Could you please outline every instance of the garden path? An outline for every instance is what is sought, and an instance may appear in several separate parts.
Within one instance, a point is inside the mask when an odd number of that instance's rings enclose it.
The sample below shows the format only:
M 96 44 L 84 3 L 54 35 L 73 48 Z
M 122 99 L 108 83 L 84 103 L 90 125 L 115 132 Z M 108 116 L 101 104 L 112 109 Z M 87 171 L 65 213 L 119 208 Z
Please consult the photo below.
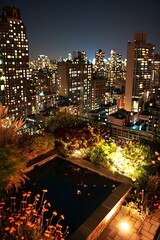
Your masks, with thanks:
M 146 217 L 143 221 L 139 216 L 131 215 L 123 205 L 121 209 L 118 213 L 117 213 L 111 221 L 106 227 L 97 239 L 98 240 L 160 240 L 160 235 L 156 239 L 155 236 L 157 231 L 160 226 L 160 210 L 158 210 L 153 214 Z M 121 225 L 122 221 L 126 223 L 128 223 L 128 229 L 124 230 L 122 230 Z

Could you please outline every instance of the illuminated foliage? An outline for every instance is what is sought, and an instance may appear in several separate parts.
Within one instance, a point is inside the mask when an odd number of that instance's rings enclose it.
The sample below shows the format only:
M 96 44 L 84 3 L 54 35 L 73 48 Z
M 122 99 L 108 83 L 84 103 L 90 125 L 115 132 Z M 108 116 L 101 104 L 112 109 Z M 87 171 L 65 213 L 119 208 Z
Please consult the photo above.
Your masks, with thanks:
M 84 154 L 84 150 L 93 145 L 97 142 L 99 135 L 95 132 L 93 127 L 90 125 L 90 121 L 82 119 L 77 116 L 72 115 L 68 113 L 60 112 L 62 113 L 58 113 L 54 116 L 48 118 L 46 122 L 46 129 L 47 131 L 52 133 L 55 137 L 55 146 L 56 148 L 61 154 L 73 156 L 75 151 L 83 149 Z
M 133 179 L 134 180 L 139 179 L 142 177 L 147 176 L 148 172 L 147 171 L 149 167 L 153 167 L 154 166 L 151 160 L 152 160 L 152 156 L 150 152 L 150 148 L 139 144 L 138 142 L 136 143 L 130 142 L 125 144 L 123 148 L 119 146 L 112 142 L 105 142 L 104 140 L 100 141 L 97 145 L 90 149 L 89 157 L 92 162 L 96 164 L 99 164 L 105 167 L 109 167 L 111 170 L 127 176 Z
M 18 148 L 21 149 L 22 154 L 26 157 L 27 161 L 29 161 L 35 157 L 45 153 L 53 149 L 55 145 L 54 135 L 50 133 L 43 132 L 43 133 L 32 135 L 27 134 L 29 133 L 24 133 L 19 137 L 18 144 Z
M 1 148 L 0 151 L 0 163 L 1 161 L 0 168 L 0 183 L 1 183 L 0 188 L 1 190 L 5 189 L 8 193 L 12 188 L 18 189 L 23 181 L 24 183 L 26 178 L 26 174 L 25 176 L 24 171 L 26 168 L 26 161 L 21 152 L 18 148 L 14 146 L 9 146 L 11 147 Z
M 13 145 L 17 144 L 19 136 L 17 133 L 22 127 L 24 125 L 24 121 L 23 118 L 17 119 L 12 119 L 11 117 L 7 117 L 7 113 L 8 109 L 7 107 L 4 108 L 0 102 L 0 147 L 4 147 L 6 145 Z
M 65 112 L 58 112 L 53 116 L 51 116 L 46 119 L 46 125 L 45 123 L 46 131 L 54 133 L 56 136 L 60 134 L 64 133 L 64 129 L 67 128 L 79 128 L 79 129 L 83 127 L 88 125 L 88 121 L 86 121 L 79 117 Z
M 2 103 L 0 101 L 0 119 L 4 119 L 2 118 L 6 117 L 8 111 L 8 107 L 3 107 Z
M 149 176 L 144 186 L 140 186 L 143 187 L 144 191 L 143 208 L 147 208 L 146 207 L 151 210 L 156 209 L 156 208 L 160 210 L 160 179 L 160 174 L 157 173 L 155 176 Z
M 151 211 L 155 209 L 160 209 L 160 194 L 159 196 L 160 188 L 160 160 L 159 153 L 152 150 L 149 145 L 144 145 L 137 141 L 124 142 L 123 146 L 117 146 L 115 143 L 107 142 L 103 140 L 94 146 L 95 147 L 90 148 L 90 152 L 88 154 L 90 160 L 95 164 L 103 166 L 109 168 L 112 172 L 117 172 L 133 179 L 133 185 L 130 196 L 126 198 L 128 198 L 128 203 L 127 205 L 132 212 L 136 212 L 143 218 Z
M 57 136 L 55 143 L 56 144 L 56 148 L 64 155 L 72 155 L 73 157 L 73 153 L 77 150 L 86 149 L 91 146 L 92 146 L 97 142 L 97 138 L 98 136 L 94 133 L 92 128 L 90 127 L 86 127 L 79 130 L 75 128 L 66 128 L 62 135 Z
M 24 171 L 26 168 L 26 160 L 24 156 L 23 157 L 22 152 L 17 146 L 19 138 L 18 132 L 22 127 L 24 123 L 23 119 L 22 118 L 13 120 L 11 117 L 7 117 L 7 114 L 8 108 L 4 108 L 0 102 L 0 164 L 0 180 L 1 186 L 0 184 L 0 189 L 1 193 L 4 190 L 8 192 L 13 188 L 18 189 L 22 182 L 24 182 L 26 178 L 26 174 L 25 176 Z
M 48 150 L 53 148 L 54 146 L 54 140 L 53 135 L 43 133 L 41 134 L 32 136 L 31 141 L 31 151 L 34 152 L 40 152 Z
M 9 240 L 7 239 L 17 240 L 21 239 L 36 240 L 52 240 L 50 239 L 64 240 L 68 234 L 68 225 L 65 229 L 61 224 L 64 219 L 64 215 L 58 216 L 57 212 L 53 211 L 51 216 L 48 215 L 48 212 L 51 207 L 51 205 L 45 198 L 46 189 L 44 189 L 42 195 L 37 194 L 32 201 L 31 196 L 31 192 L 27 192 L 22 194 L 22 199 L 20 203 L 20 207 L 17 208 L 18 203 L 16 201 L 16 197 L 11 197 L 11 203 L 9 206 L 4 202 L 0 202 L 0 235 L 3 240 Z M 46 216 L 47 213 L 47 218 Z
M 160 194 L 159 196 L 160 190 L 160 173 L 156 173 L 155 175 L 150 175 L 145 181 L 137 182 L 134 183 L 132 190 L 127 198 L 128 203 L 127 204 L 126 206 L 129 208 L 130 213 L 135 213 L 139 215 L 143 219 L 149 214 L 153 212 L 153 211 L 157 209 L 160 210 Z
M 111 142 L 107 142 L 103 140 L 100 140 L 95 146 L 91 147 L 89 153 L 88 151 L 88 155 L 90 159 L 93 163 L 97 165 L 100 164 L 106 167 L 108 167 L 110 166 L 112 162 L 111 161 L 111 154 L 116 151 L 117 147 L 115 143 Z

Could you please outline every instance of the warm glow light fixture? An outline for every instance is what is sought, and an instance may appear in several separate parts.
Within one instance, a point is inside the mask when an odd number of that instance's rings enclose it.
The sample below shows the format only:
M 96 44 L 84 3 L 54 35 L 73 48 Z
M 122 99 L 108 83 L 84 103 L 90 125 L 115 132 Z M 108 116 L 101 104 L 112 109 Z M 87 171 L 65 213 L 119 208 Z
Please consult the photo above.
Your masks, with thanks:
M 126 231 L 130 230 L 129 229 L 129 225 L 126 221 L 122 221 L 120 224 L 120 226 L 121 230 Z

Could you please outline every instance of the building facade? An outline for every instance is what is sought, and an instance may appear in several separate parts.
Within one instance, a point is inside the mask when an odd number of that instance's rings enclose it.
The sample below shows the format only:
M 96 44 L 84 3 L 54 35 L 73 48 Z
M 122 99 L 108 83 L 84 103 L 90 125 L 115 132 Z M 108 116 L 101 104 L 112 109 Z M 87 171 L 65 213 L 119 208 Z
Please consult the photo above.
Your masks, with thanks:
M 107 76 L 110 82 L 110 86 L 114 87 L 115 89 L 117 88 L 122 90 L 123 89 L 125 85 L 126 75 L 126 60 L 123 60 L 122 58 L 122 54 L 118 53 L 117 54 L 115 50 L 111 50 L 110 55 L 109 59 L 108 57 L 108 62 L 106 66 L 107 70 Z
M 8 106 L 9 111 L 8 114 L 14 117 L 17 116 L 25 116 L 32 113 L 32 106 L 34 101 L 30 93 L 30 83 L 29 64 L 29 60 L 28 39 L 26 33 L 26 29 L 20 15 L 20 10 L 13 6 L 6 6 L 2 8 L 2 14 L 0 17 L 0 68 L 3 73 L 3 82 L 0 83 L 1 87 L 0 89 L 1 93 L 0 92 L 1 98 L 2 104 Z
M 128 42 L 127 57 L 127 71 L 126 76 L 125 105 L 125 109 L 128 111 L 138 112 L 142 110 L 145 103 L 149 98 L 150 97 L 150 93 L 152 82 L 152 76 L 154 65 L 154 54 L 155 48 L 153 44 L 149 43 L 146 42 L 146 33 L 142 32 L 136 32 L 134 38 L 134 43 Z
M 95 68 L 98 70 L 100 70 L 104 68 L 104 61 L 105 53 L 106 52 L 102 51 L 102 49 L 98 49 L 100 50 L 96 52 L 95 55 Z
M 38 58 L 33 61 L 30 62 L 30 68 L 31 80 L 32 84 L 31 85 L 31 89 L 34 94 L 36 98 L 36 102 L 35 113 L 39 113 L 39 111 L 44 110 L 49 107 L 51 107 L 57 103 L 55 103 L 56 97 L 56 92 L 57 64 L 53 63 L 52 64 L 50 60 L 47 56 L 43 55 L 39 55 Z
M 80 115 L 84 117 L 88 117 L 88 112 L 92 110 L 93 108 L 93 101 L 94 93 L 93 89 L 92 68 L 92 64 L 87 62 L 76 59 L 76 61 L 74 61 L 58 62 L 57 68 L 58 82 L 57 87 L 58 85 L 58 92 L 59 94 L 68 98 L 71 105 L 79 105 L 80 107 Z

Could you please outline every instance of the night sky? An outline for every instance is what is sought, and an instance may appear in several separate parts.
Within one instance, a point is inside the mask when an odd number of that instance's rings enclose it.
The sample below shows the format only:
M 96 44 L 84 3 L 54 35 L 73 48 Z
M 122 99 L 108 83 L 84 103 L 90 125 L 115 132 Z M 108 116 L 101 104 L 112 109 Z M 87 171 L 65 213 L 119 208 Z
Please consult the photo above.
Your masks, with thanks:
M 51 0 L 0 0 L 0 9 L 6 5 L 14 5 L 21 10 L 21 17 L 27 29 L 27 35 L 29 40 L 30 60 L 37 58 L 41 54 L 47 55 L 51 59 L 66 58 L 69 52 L 76 51 L 86 51 L 88 59 L 92 60 L 95 56 L 95 52 L 101 49 L 106 52 L 105 53 L 106 60 L 109 56 L 112 48 L 118 53 L 122 53 L 122 57 L 126 59 L 127 45 L 128 40 L 133 41 L 134 39 L 134 33 L 140 31 L 147 33 L 147 42 L 155 44 L 156 52 L 160 53 L 160 0 L 136 0 L 132 1 L 126 0 L 82 0 L 78 1 L 74 0 L 61 0 L 57 1 Z

